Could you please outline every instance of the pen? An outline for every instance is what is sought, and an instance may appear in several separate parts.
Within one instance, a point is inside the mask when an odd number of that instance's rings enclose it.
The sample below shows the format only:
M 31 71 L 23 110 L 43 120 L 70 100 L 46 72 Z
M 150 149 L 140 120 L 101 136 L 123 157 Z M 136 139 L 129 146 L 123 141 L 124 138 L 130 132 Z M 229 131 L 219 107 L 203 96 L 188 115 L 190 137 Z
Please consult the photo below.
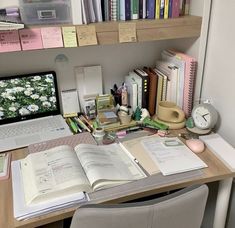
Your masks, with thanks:
M 70 119 L 72 118 L 68 118 L 67 117 L 68 123 L 70 127 L 74 133 L 78 133 L 78 129 L 76 124 Z
M 79 127 L 80 125 L 82 129 L 83 127 L 83 129 L 89 131 L 87 132 L 91 132 L 91 131 L 81 120 L 77 117 L 74 118 L 75 120 L 79 125 Z

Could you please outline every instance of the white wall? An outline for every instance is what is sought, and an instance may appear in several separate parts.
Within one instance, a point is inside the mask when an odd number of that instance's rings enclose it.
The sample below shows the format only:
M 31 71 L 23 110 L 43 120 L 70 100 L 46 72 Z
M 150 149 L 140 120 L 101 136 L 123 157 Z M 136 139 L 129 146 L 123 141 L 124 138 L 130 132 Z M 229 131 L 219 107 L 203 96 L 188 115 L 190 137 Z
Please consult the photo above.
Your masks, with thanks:
M 235 115 L 235 78 L 234 71 L 235 49 L 235 32 L 234 19 L 233 15 L 235 11 L 235 0 L 227 0 L 226 2 L 219 0 L 212 0 L 212 11 L 210 25 L 209 35 L 205 68 L 202 94 L 202 98 L 211 98 L 213 103 L 220 115 L 220 119 L 217 128 L 219 133 L 235 147 L 235 123 L 234 119 Z

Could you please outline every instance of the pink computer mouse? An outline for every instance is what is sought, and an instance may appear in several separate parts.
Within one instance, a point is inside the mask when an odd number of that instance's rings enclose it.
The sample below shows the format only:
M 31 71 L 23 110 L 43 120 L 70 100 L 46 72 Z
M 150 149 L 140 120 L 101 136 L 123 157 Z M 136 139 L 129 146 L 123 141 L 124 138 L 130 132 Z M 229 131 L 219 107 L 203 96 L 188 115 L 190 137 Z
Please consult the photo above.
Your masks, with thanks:
M 186 139 L 186 144 L 189 148 L 190 149 L 195 153 L 199 153 L 203 152 L 205 148 L 204 144 L 201 140 L 197 139 L 188 139 L 187 141 Z

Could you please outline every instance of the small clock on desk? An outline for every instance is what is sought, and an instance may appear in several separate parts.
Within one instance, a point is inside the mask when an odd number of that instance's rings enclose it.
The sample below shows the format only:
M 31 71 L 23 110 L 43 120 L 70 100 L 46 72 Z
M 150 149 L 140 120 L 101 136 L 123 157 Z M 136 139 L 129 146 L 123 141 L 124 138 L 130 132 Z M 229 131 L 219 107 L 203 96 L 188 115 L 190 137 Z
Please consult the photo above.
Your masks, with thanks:
M 191 128 L 187 127 L 188 130 L 194 133 L 199 134 L 206 134 L 210 132 L 217 122 L 218 118 L 218 113 L 214 107 L 211 104 L 207 103 L 202 103 L 195 106 L 194 107 L 191 115 L 194 123 L 194 127 Z

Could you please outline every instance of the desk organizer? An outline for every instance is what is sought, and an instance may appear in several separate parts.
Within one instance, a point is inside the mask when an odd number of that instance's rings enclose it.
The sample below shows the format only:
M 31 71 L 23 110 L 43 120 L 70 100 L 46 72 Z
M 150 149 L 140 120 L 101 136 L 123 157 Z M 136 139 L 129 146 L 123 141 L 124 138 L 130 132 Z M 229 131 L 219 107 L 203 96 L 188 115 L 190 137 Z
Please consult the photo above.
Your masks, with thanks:
M 71 17 L 71 5 L 70 0 L 20 0 L 20 12 L 23 23 L 31 25 L 34 24 L 63 24 L 70 23 L 72 22 Z

